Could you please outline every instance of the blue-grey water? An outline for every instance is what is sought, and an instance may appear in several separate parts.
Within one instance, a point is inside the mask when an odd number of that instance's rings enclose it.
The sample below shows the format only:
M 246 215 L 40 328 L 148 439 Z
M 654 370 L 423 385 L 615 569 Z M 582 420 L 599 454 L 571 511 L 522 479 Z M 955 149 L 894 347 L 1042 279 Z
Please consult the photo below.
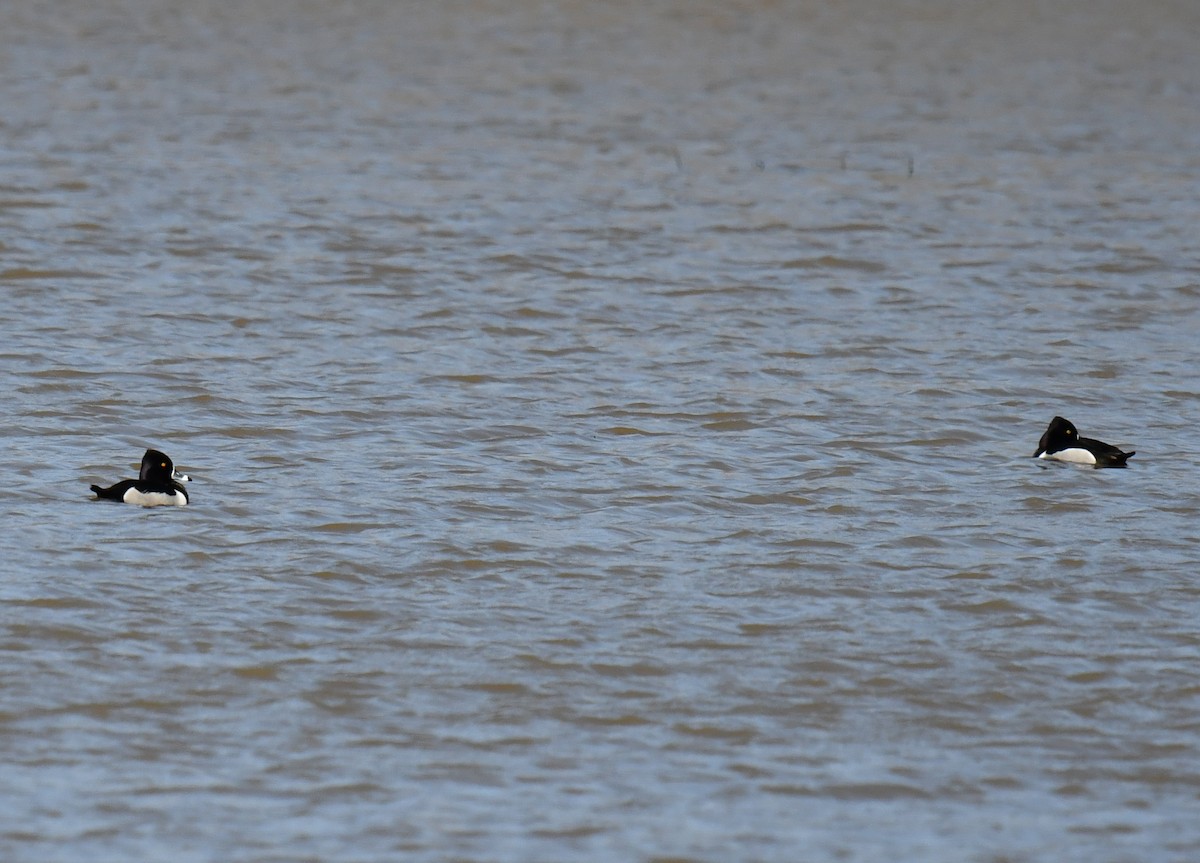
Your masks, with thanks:
M 220 2 L 34 0 L 0 6 L 0 470 L 0 860 L 34 863 L 344 861 L 849 861 L 853 863 L 1151 863 L 1200 860 L 1200 240 L 1200 6 L 1182 2 L 622 2 Z M 191 507 L 147 509 L 94 501 L 87 486 L 132 476 L 146 447 L 161 447 L 193 478 Z M 1054 414 L 1136 455 L 1124 472 L 1051 465 L 1029 458 Z

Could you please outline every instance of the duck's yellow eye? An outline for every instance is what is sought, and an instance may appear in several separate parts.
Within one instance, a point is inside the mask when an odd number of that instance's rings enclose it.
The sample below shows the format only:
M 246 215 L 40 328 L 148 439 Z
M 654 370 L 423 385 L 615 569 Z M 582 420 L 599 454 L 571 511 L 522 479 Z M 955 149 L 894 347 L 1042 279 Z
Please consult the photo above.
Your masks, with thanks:
M 160 466 L 163 468 L 167 467 L 167 465 L 164 461 Z

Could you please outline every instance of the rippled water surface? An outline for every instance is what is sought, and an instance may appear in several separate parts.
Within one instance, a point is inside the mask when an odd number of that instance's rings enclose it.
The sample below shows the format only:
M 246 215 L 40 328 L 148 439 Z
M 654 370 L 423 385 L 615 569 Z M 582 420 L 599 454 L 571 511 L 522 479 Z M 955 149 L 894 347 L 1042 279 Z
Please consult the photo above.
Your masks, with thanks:
M 760 2 L 68 2 L 41 0 L 0 9 L 0 289 L 4 554 L 0 564 L 0 857 L 7 861 L 978 861 L 1193 861 L 1200 858 L 1200 543 L 1199 440 L 1200 8 L 1188 3 Z M 146 446 L 164 448 L 194 480 L 186 510 L 96 503 L 86 487 L 131 476 Z M 1054 414 L 1137 455 L 1123 472 L 1050 465 L 1029 458 Z

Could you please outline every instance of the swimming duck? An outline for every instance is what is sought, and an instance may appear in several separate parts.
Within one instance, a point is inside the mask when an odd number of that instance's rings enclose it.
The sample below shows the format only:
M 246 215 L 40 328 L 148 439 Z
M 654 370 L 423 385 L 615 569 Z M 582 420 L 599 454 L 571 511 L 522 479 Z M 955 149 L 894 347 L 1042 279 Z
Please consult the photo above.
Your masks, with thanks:
M 1112 445 L 1093 439 L 1080 437 L 1076 428 L 1071 422 L 1057 415 L 1050 423 L 1039 443 L 1038 448 L 1032 457 L 1089 465 L 1099 468 L 1108 467 L 1126 467 L 1126 461 L 1136 452 L 1124 452 Z
M 182 483 L 191 480 L 187 475 L 177 472 L 171 459 L 160 451 L 148 448 L 142 460 L 139 478 L 135 480 L 130 479 L 121 481 L 107 488 L 92 485 L 91 490 L 97 495 L 97 499 L 114 500 L 146 507 L 167 505 L 184 506 L 188 504 L 188 495 Z

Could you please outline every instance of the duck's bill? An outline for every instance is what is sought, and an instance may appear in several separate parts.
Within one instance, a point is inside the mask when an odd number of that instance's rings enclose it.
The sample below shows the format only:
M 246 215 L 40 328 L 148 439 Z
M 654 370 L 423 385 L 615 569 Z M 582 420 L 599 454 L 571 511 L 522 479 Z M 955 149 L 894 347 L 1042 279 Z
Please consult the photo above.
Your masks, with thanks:
M 173 470 L 172 479 L 181 482 L 190 482 L 191 480 L 189 475 L 182 473 L 177 470 Z

